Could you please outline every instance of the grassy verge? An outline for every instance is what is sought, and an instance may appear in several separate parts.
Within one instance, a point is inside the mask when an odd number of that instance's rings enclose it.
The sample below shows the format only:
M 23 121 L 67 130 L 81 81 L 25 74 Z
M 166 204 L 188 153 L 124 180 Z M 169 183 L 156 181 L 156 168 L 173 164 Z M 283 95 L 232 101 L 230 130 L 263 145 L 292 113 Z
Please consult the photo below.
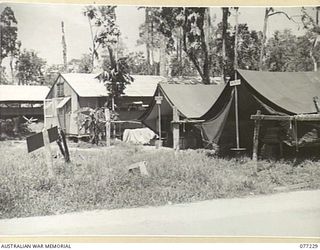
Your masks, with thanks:
M 286 186 L 294 184 L 305 184 L 309 188 L 320 188 L 320 173 L 319 162 L 306 161 L 297 166 L 287 163 L 276 163 L 260 162 L 260 171 L 256 171 L 256 164 L 246 158 L 239 161 L 208 157 L 204 152 L 190 150 L 182 151 L 177 154 L 170 150 L 145 150 L 141 147 L 121 144 L 111 148 L 95 150 L 91 149 L 79 150 L 75 149 L 71 150 L 72 164 L 65 164 L 62 159 L 55 159 L 55 176 L 54 180 L 48 180 L 45 162 L 41 150 L 27 155 L 25 147 L 18 147 L 6 142 L 1 142 L 0 150 L 0 218 L 8 218 L 56 214 L 69 212 L 104 208 L 109 209 L 144 206 L 153 206 L 196 201 L 219 198 L 236 197 L 255 194 L 265 194 L 274 192 L 275 187 Z M 126 169 L 128 165 L 142 160 L 147 161 L 150 176 L 146 177 L 129 174 Z

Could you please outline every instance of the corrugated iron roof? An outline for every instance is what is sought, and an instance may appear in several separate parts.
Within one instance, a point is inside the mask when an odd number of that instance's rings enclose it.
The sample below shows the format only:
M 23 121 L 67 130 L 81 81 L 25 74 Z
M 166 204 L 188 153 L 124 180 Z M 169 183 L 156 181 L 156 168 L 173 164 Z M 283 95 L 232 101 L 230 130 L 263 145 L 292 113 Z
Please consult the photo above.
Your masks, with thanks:
M 61 74 L 62 76 L 80 97 L 91 97 L 108 96 L 108 92 L 105 87 L 104 84 L 97 79 L 97 74 L 74 73 L 73 73 L 69 73 L 65 74 Z
M 313 97 L 318 96 L 320 97 L 320 72 L 266 72 L 260 71 L 238 70 L 239 73 L 252 88 L 265 98 L 266 98 L 271 102 L 285 110 L 295 114 L 306 113 L 313 113 L 317 111 L 313 102 Z
M 0 101 L 44 101 L 45 98 L 49 91 L 49 89 L 47 86 L 21 85 L 0 85 Z
M 126 85 L 126 89 L 124 90 L 125 96 L 135 96 L 152 97 L 157 87 L 157 84 L 165 80 L 165 78 L 160 76 L 142 75 L 133 75 L 131 76 L 135 79 L 134 80 L 131 84 Z
M 96 78 L 98 74 L 71 73 L 66 74 L 62 74 L 62 77 L 66 80 L 79 96 L 84 97 L 89 97 L 108 96 L 108 92 L 103 82 L 100 82 L 98 78 Z M 158 83 L 164 80 L 165 78 L 160 76 L 138 75 L 132 75 L 134 81 L 130 84 L 126 85 L 126 89 L 124 90 L 125 96 L 133 96 L 131 97 L 139 96 L 148 97 L 153 95 Z

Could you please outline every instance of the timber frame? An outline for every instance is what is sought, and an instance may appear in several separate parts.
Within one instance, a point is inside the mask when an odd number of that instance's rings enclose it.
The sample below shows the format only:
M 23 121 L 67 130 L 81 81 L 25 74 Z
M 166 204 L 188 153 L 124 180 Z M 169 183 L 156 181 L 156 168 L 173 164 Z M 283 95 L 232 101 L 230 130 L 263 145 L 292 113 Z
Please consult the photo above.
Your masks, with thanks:
M 253 150 L 252 159 L 255 161 L 259 160 L 258 159 L 258 154 L 259 136 L 261 121 L 288 121 L 292 122 L 293 126 L 295 141 L 297 142 L 298 141 L 297 128 L 297 122 L 300 121 L 315 121 L 320 122 L 320 115 L 319 113 L 315 114 L 309 114 L 287 115 L 283 116 L 277 115 L 263 115 L 260 110 L 257 110 L 257 112 L 255 115 L 251 115 L 250 119 L 254 121 L 255 125 L 254 125 L 253 146 Z M 296 142 L 296 149 L 298 150 L 298 146 Z

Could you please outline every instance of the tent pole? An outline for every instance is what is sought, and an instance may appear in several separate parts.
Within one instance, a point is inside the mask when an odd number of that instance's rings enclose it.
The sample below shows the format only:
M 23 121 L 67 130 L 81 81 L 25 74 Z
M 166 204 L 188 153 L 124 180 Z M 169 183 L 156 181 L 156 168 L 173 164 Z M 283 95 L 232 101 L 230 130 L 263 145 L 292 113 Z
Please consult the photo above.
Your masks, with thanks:
M 238 95 L 237 86 L 235 86 L 235 112 L 236 128 L 236 144 L 237 148 L 240 148 L 239 135 L 239 127 L 238 112 Z
M 236 146 L 238 150 L 240 148 L 239 135 L 239 125 L 238 108 L 238 93 L 237 86 L 234 86 L 235 90 L 235 112 L 236 128 Z M 235 80 L 237 80 L 237 71 L 235 71 Z
M 157 98 L 156 103 L 158 107 L 158 128 L 159 134 L 158 147 L 160 148 L 162 146 L 162 142 L 161 127 L 161 107 L 162 95 L 161 97 L 160 92 L 158 92 L 158 100 Z

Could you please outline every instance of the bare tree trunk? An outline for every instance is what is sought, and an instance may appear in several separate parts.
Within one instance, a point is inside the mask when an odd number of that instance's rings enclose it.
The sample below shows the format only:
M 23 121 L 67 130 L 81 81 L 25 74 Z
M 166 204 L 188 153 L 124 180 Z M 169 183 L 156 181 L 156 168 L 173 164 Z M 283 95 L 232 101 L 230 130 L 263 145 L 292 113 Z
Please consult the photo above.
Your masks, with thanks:
M 146 7 L 145 10 L 145 21 L 147 36 L 146 48 L 147 58 L 147 71 L 149 75 L 151 71 L 151 64 L 150 41 L 150 28 L 149 11 L 149 7 Z
M 182 54 L 182 28 L 180 28 L 179 31 L 179 75 L 182 76 L 183 72 Z
M 202 79 L 203 80 L 204 80 L 204 76 L 201 68 L 197 59 L 193 53 L 191 52 L 193 51 L 189 51 L 187 47 L 187 40 L 186 29 L 186 25 L 184 25 L 183 28 L 183 49 L 189 58 L 196 68 L 199 74 Z M 187 13 L 185 13 L 185 23 L 187 23 L 187 17 L 188 19 Z
M 92 53 L 91 57 L 92 55 L 91 61 L 92 59 L 91 65 L 92 63 L 92 70 L 94 69 L 95 65 L 94 63 L 95 59 L 95 44 L 93 32 L 91 21 L 88 15 L 88 21 L 90 29 L 91 36 L 92 42 Z
M 201 43 L 202 50 L 204 55 L 203 72 L 203 80 L 204 84 L 210 84 L 210 72 L 208 50 L 207 45 L 205 40 L 205 36 L 203 27 L 201 28 L 201 32 L 200 34 L 202 42 Z
M 184 21 L 185 25 L 183 25 L 183 49 L 197 70 L 204 84 L 210 84 L 209 65 L 209 59 L 207 46 L 205 41 L 204 26 L 200 27 L 201 45 L 202 52 L 204 57 L 204 62 L 202 66 L 202 68 L 194 52 L 194 49 L 188 49 L 187 44 L 187 29 L 186 25 L 188 21 L 188 13 L 186 12 L 186 8 L 184 8 Z
M 228 22 L 228 20 L 229 8 L 225 7 L 222 8 L 223 13 L 222 18 L 222 68 L 222 79 L 224 83 L 226 80 L 226 33 Z
M 164 76 L 165 77 L 167 76 L 166 67 L 167 66 L 166 59 L 166 42 L 164 36 L 161 40 L 160 49 L 160 76 Z
M 260 50 L 259 66 L 259 70 L 262 71 L 263 65 L 264 50 L 266 39 L 267 26 L 268 20 L 270 9 L 271 8 L 266 8 L 265 11 L 264 24 L 263 29 L 263 33 L 262 42 Z
M 236 71 L 238 68 L 238 9 L 240 8 L 236 7 L 235 10 L 236 11 L 235 16 L 235 34 L 234 51 L 234 64 L 235 78 L 237 74 Z
M 64 24 L 63 20 L 61 23 L 62 33 L 62 39 L 63 55 L 64 71 L 65 72 L 67 72 L 67 47 L 65 37 Z
M 111 65 L 111 69 L 117 70 L 116 65 L 117 67 L 115 57 L 113 50 L 114 49 L 110 46 L 107 46 L 107 47 L 109 54 L 110 61 Z
M 9 61 L 11 76 L 11 83 L 14 84 L 14 74 L 13 61 L 14 57 L 11 52 L 10 59 L 10 63 Z
M 151 38 L 151 60 L 152 70 L 151 74 L 153 75 L 155 74 L 154 59 L 154 31 L 153 33 L 154 29 L 154 25 L 152 17 L 150 20 L 151 24 L 150 34 Z

